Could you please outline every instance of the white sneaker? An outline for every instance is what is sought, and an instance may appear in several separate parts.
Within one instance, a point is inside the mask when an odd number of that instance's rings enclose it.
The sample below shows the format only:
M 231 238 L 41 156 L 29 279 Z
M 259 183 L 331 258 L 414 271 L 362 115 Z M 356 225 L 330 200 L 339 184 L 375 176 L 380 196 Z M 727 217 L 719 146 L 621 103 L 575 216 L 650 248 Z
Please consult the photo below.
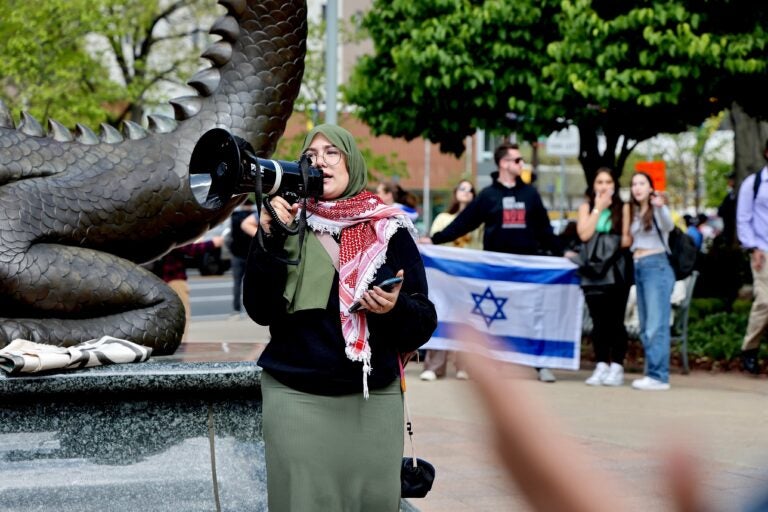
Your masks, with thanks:
M 420 375 L 420 379 L 424 381 L 434 381 L 438 378 L 435 372 L 431 370 L 424 370 Z
M 459 370 L 456 374 L 456 379 L 461 380 L 468 380 L 469 378 L 469 376 L 467 372 L 463 370 Z
M 669 390 L 671 386 L 669 383 L 665 383 L 647 376 L 640 379 L 634 380 L 631 386 L 635 389 L 647 391 L 658 391 Z
M 610 368 L 608 364 L 604 362 L 598 362 L 595 369 L 590 377 L 586 379 L 585 384 L 592 386 L 598 386 L 602 385 L 604 380 L 608 374 Z
M 623 366 L 617 363 L 611 363 L 607 373 L 602 381 L 602 385 L 607 386 L 622 386 L 624 381 L 624 371 Z
M 556 378 L 554 374 L 547 368 L 539 368 L 538 371 L 538 380 L 542 382 L 551 383 L 556 382 Z

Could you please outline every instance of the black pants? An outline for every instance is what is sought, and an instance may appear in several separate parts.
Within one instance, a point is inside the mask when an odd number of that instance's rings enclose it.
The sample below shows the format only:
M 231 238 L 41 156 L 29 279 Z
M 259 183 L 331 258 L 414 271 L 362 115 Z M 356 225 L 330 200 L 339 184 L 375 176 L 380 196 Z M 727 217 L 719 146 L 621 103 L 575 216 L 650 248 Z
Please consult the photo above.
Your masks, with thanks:
M 242 300 L 242 286 L 246 263 L 246 258 L 242 258 L 232 255 L 231 260 L 231 267 L 233 279 L 233 308 L 235 312 L 241 312 Z
M 601 287 L 600 292 L 592 291 L 585 296 L 590 315 L 593 321 L 592 338 L 596 360 L 599 362 L 623 364 L 627 349 L 627 334 L 624 324 L 625 311 L 628 298 L 629 290 L 627 286 L 619 285 Z

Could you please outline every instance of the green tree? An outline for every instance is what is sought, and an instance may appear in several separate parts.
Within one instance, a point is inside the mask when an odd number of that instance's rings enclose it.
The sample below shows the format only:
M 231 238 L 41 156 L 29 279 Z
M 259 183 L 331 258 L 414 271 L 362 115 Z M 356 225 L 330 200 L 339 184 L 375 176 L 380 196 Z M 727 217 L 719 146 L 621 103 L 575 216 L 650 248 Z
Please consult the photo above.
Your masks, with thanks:
M 613 2 L 607 0 L 517 1 L 423 0 L 419 2 L 377 0 L 363 22 L 374 40 L 375 54 L 360 61 L 347 91 L 349 100 L 360 107 L 360 116 L 376 132 L 410 139 L 421 135 L 441 144 L 442 150 L 461 154 L 464 137 L 479 128 L 495 133 L 515 131 L 526 140 L 535 140 L 566 124 L 577 124 L 581 138 L 580 160 L 589 183 L 599 165 L 611 166 L 618 176 L 636 144 L 659 133 L 675 133 L 701 124 L 703 120 L 729 106 L 738 96 L 731 87 L 735 82 L 755 79 L 766 74 L 765 62 L 756 59 L 765 41 L 752 17 L 743 18 L 740 26 L 733 23 L 731 32 L 714 31 L 720 9 L 708 9 L 709 3 L 660 0 Z M 600 137 L 607 143 L 601 150 Z
M 316 22 L 309 18 L 308 23 L 307 46 L 305 61 L 305 68 L 299 97 L 295 101 L 294 110 L 304 114 L 316 125 L 324 118 L 324 111 L 320 108 L 325 104 L 326 90 L 326 73 L 325 64 L 326 32 L 327 23 L 323 20 Z M 358 28 L 359 20 L 356 15 L 352 20 L 339 20 L 338 26 L 339 36 L 339 43 L 344 45 L 358 42 L 365 37 L 365 32 Z M 345 111 L 345 105 L 339 105 L 338 110 Z
M 10 0 L 0 4 L 0 97 L 13 111 L 25 109 L 40 119 L 54 118 L 68 126 L 78 122 L 91 126 L 105 121 L 116 124 L 125 119 L 140 121 L 143 111 L 168 99 L 168 84 L 182 84 L 199 66 L 198 55 L 210 40 L 205 34 L 220 7 L 207 0 L 174 1 L 164 0 L 47 0 L 43 2 L 26 2 Z
M 89 8 L 90 0 L 54 0 L 43 2 L 25 2 L 16 0 L 0 3 L 0 97 L 12 111 L 27 110 L 40 119 L 52 117 L 67 125 L 72 125 L 76 122 L 92 123 L 104 120 L 103 104 L 123 97 L 124 93 L 118 85 L 105 78 L 107 74 L 95 57 L 87 52 L 84 27 L 96 22 L 95 10 Z
M 306 117 L 312 126 L 324 122 L 324 112 L 320 107 L 325 104 L 326 88 L 325 52 L 326 48 L 326 21 L 314 22 L 310 19 L 308 23 L 307 49 L 305 59 L 305 68 L 300 95 L 293 106 L 295 112 Z M 366 140 L 358 140 L 358 145 L 367 163 L 370 182 L 385 180 L 390 177 L 408 177 L 407 165 L 394 151 L 387 154 L 379 154 L 371 150 Z M 281 139 L 275 153 L 282 159 L 293 160 L 299 153 L 306 133 L 301 133 L 293 137 Z M 355 18 L 350 21 L 339 23 L 340 41 L 345 44 L 356 42 L 365 37 L 365 32 L 358 29 L 359 20 Z M 339 118 L 339 125 L 344 123 L 344 115 Z M 345 107 L 339 104 L 339 110 L 343 112 Z
M 732 171 L 732 167 L 731 163 L 715 158 L 706 161 L 704 172 L 704 183 L 707 191 L 704 204 L 705 207 L 718 207 L 722 202 L 728 192 L 728 174 Z

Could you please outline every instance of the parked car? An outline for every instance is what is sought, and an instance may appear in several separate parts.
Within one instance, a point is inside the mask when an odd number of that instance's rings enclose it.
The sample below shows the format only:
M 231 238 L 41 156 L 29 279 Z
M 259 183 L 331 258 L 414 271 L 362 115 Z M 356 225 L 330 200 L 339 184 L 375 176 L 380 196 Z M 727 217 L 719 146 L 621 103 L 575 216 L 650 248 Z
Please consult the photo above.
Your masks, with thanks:
M 227 239 L 230 232 L 230 224 L 228 219 L 207 231 L 198 241 L 206 241 L 211 240 L 216 236 L 223 236 L 226 242 L 220 247 L 207 251 L 197 258 L 187 258 L 187 268 L 197 268 L 201 275 L 221 275 L 231 268 L 231 254 L 228 247 Z

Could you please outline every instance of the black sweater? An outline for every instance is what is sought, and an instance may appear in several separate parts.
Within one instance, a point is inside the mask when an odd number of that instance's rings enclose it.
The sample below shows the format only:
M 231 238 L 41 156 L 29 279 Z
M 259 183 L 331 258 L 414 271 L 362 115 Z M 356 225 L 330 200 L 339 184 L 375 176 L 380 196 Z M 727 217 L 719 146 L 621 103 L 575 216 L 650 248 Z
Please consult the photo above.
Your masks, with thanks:
M 276 237 L 265 240 L 266 253 L 255 240 L 248 258 L 244 280 L 243 304 L 250 317 L 259 324 L 270 326 L 271 339 L 261 356 L 258 363 L 264 370 L 283 384 L 299 391 L 322 395 L 342 395 L 362 392 L 362 363 L 349 360 L 346 355 L 339 314 L 338 277 L 336 272 L 325 309 L 302 310 L 288 315 L 283 295 L 287 273 L 287 265 L 274 258 L 273 253 L 285 258 L 284 241 Z M 369 339 L 372 371 L 368 378 L 369 389 L 383 389 L 399 376 L 398 353 L 413 351 L 428 341 L 436 326 L 437 320 L 434 305 L 429 301 L 426 277 L 420 254 L 410 234 L 405 229 L 399 229 L 391 238 L 387 250 L 386 261 L 378 271 L 373 284 L 395 275 L 400 269 L 404 269 L 404 280 L 395 307 L 387 314 L 368 314 Z
M 492 173 L 493 183 L 481 191 L 478 195 L 454 220 L 449 226 L 431 237 L 433 243 L 440 244 L 452 241 L 484 224 L 483 249 L 490 251 L 527 255 L 542 254 L 560 255 L 561 250 L 552 229 L 547 212 L 536 189 L 518 179 L 514 187 L 509 188 L 496 181 L 498 173 Z

